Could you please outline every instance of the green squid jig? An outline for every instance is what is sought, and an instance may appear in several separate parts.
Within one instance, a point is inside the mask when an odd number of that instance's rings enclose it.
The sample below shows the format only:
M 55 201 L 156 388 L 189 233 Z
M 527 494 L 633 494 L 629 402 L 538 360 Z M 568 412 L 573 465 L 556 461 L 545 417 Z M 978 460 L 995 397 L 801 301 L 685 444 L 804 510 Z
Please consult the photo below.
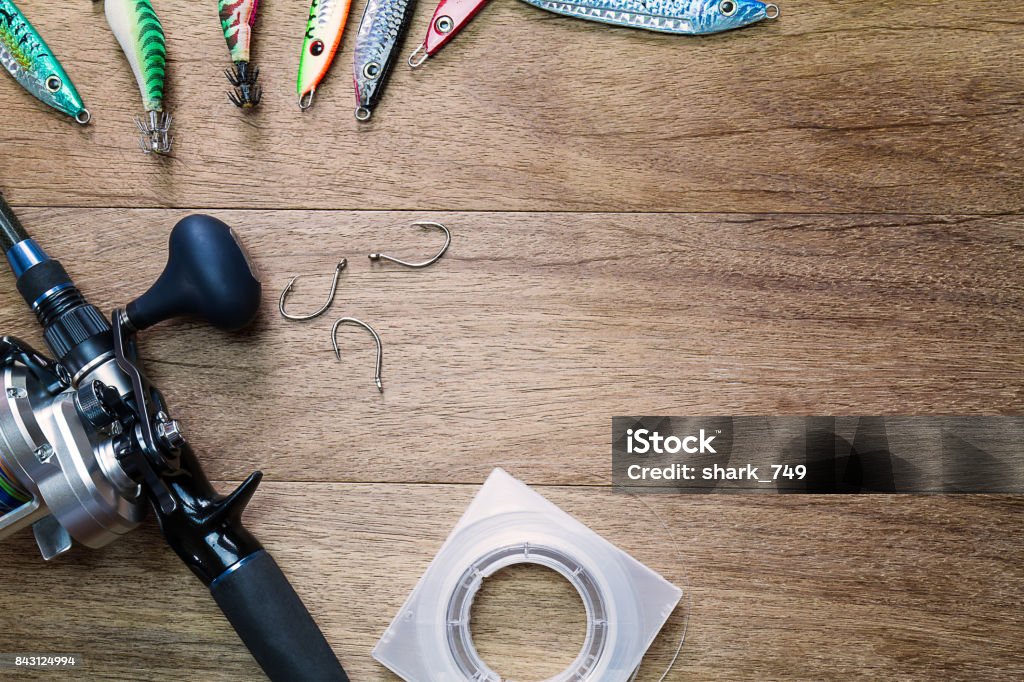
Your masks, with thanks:
M 172 117 L 164 111 L 164 104 L 166 69 L 166 41 L 161 23 L 149 0 L 104 0 L 105 17 L 131 67 L 142 95 L 145 113 L 134 120 L 142 134 L 140 145 L 145 153 L 166 154 L 170 152 L 172 139 L 169 134 Z
M 250 49 L 259 0 L 218 0 L 219 14 L 224 37 L 229 49 L 235 70 L 225 70 L 225 75 L 234 88 L 234 92 L 229 92 L 229 100 L 240 108 L 251 108 L 259 104 L 262 94 L 261 88 L 256 84 L 259 74 L 259 68 L 250 62 Z
M 69 116 L 82 125 L 88 123 L 91 117 L 74 85 L 46 43 L 14 3 L 10 0 L 0 0 L 0 62 L 22 87 L 45 104 Z

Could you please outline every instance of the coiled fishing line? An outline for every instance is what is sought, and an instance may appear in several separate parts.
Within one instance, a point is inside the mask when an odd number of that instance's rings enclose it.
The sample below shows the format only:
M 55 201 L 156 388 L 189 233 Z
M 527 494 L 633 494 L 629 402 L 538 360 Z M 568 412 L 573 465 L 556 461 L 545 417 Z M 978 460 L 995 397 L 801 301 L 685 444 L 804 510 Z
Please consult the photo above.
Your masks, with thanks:
M 17 481 L 17 479 L 7 467 L 2 453 L 0 453 L 0 515 L 4 514 L 23 505 L 32 498 Z
M 500 548 L 474 562 L 462 575 L 449 601 L 447 626 L 449 647 L 461 672 L 470 680 L 490 680 L 494 674 L 478 654 L 472 640 L 470 613 L 473 601 L 484 579 L 504 568 L 516 564 L 531 563 L 547 567 L 562 575 L 577 591 L 584 604 L 587 617 L 586 637 L 580 652 L 571 665 L 555 677 L 550 678 L 550 682 L 587 679 L 596 663 L 604 653 L 609 638 L 608 605 L 595 577 L 571 556 L 555 548 L 525 544 Z
M 573 585 L 584 604 L 588 621 L 584 645 L 572 664 L 547 682 L 628 682 L 635 678 L 642 658 L 682 598 L 684 592 L 502 470 L 496 469 L 484 484 L 374 649 L 374 657 L 409 682 L 501 682 L 501 677 L 483 662 L 473 643 L 470 622 L 471 604 L 484 579 L 505 567 L 522 563 L 539 564 L 557 572 Z

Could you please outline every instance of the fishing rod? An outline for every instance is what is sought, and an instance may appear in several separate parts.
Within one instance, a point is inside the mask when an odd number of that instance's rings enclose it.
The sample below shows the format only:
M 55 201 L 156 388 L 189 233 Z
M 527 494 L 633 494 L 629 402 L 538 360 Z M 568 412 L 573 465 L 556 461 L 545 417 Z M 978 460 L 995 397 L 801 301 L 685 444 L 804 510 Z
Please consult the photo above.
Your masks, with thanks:
M 270 680 L 348 681 L 344 670 L 310 614 L 270 554 L 243 524 L 241 517 L 263 474 L 257 470 L 228 496 L 216 493 L 163 397 L 141 372 L 136 333 L 174 317 L 193 316 L 224 330 L 242 329 L 258 313 L 262 285 L 244 248 L 227 224 L 206 215 L 192 215 L 181 220 L 170 233 L 168 261 L 162 274 L 148 291 L 107 318 L 85 299 L 59 261 L 53 259 L 33 240 L 5 201 L 0 196 L 0 244 L 16 280 L 17 290 L 38 318 L 53 360 L 10 335 L 0 338 L 0 540 L 30 526 L 44 560 L 63 554 L 74 542 L 99 549 L 136 528 L 151 507 L 166 541 L 204 584 Z

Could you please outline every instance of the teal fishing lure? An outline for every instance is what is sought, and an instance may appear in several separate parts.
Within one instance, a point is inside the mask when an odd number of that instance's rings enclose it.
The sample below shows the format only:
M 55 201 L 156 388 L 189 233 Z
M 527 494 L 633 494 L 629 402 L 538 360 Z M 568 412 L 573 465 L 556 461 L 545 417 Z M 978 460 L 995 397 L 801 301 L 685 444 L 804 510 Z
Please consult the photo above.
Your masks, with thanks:
M 45 104 L 71 117 L 80 124 L 87 124 L 91 117 L 73 83 L 46 43 L 15 4 L 10 0 L 0 0 L 0 62 L 22 87 Z

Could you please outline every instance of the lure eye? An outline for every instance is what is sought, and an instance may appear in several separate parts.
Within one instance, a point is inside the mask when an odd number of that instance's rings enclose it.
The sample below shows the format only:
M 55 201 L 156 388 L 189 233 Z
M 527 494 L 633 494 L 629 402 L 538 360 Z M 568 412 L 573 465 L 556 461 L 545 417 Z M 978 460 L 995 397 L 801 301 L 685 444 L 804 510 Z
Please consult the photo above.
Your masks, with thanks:
M 46 79 L 45 84 L 46 88 L 51 92 L 55 93 L 61 89 L 63 84 L 60 78 L 52 75 Z
M 733 0 L 722 0 L 719 4 L 719 10 L 721 14 L 727 17 L 733 16 L 738 11 L 738 4 Z
M 439 33 L 446 34 L 450 32 L 454 28 L 454 23 L 451 17 L 447 16 L 441 16 L 435 23 L 435 27 Z
M 363 73 L 364 76 L 369 79 L 376 79 L 380 74 L 381 69 L 379 64 L 376 62 L 369 62 L 364 66 Z
M 322 54 L 324 50 L 324 44 L 321 40 L 317 40 L 310 43 L 309 50 L 310 54 L 314 56 L 318 56 Z

